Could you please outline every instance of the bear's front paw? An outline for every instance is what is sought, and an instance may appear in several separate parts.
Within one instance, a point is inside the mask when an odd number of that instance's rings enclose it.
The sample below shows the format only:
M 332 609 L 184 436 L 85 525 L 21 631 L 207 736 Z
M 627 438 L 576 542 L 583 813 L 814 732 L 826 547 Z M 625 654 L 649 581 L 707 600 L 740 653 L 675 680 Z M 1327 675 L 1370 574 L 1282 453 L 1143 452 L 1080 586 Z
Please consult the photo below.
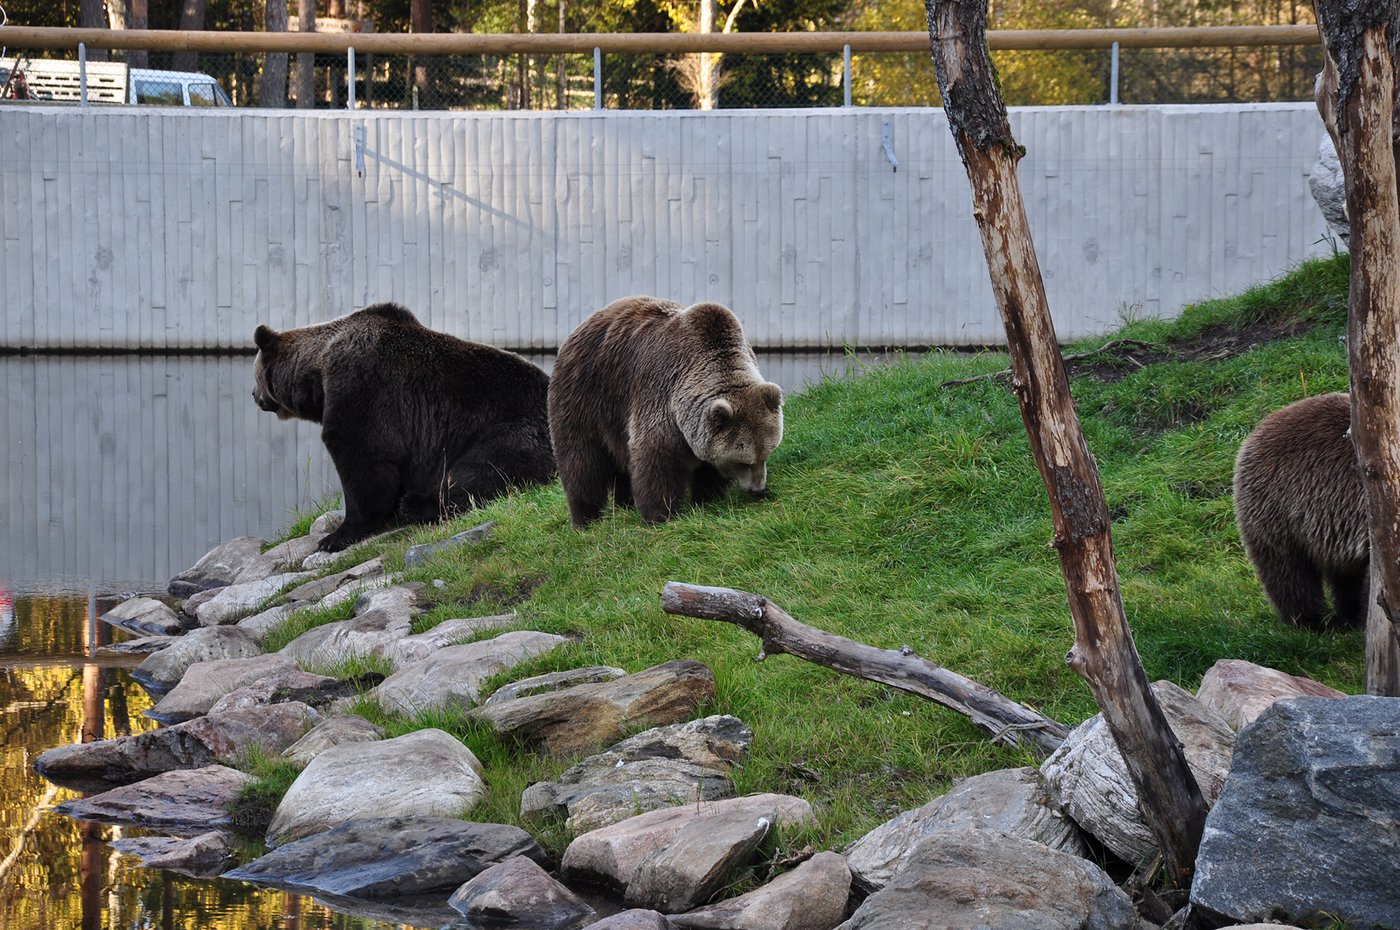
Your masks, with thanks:
M 317 548 L 321 551 L 332 553 L 339 552 L 370 535 L 363 525 L 342 524 L 342 526 L 324 537 L 319 543 Z

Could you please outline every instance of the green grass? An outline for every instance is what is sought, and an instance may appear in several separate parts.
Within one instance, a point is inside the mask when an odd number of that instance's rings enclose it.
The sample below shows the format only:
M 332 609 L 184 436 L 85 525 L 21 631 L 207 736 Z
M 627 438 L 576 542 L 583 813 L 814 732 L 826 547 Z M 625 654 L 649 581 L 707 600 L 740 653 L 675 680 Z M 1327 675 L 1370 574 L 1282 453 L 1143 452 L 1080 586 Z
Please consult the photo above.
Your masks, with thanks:
M 264 551 L 285 541 L 307 535 L 313 522 L 323 513 L 343 507 L 342 494 L 336 492 L 317 499 L 304 509 L 298 509 L 293 512 L 289 524 L 264 546 Z
M 758 640 L 728 624 L 663 615 L 658 594 L 670 579 L 764 594 L 801 621 L 875 646 L 913 650 L 1072 725 L 1097 711 L 1088 688 L 1063 663 L 1073 637 L 1043 486 L 1035 469 L 1015 398 L 1001 379 L 945 388 L 942 381 L 1006 368 L 1004 354 L 942 352 L 871 371 L 855 380 L 823 383 L 787 400 L 787 436 L 770 463 L 770 497 L 752 502 L 740 492 L 660 526 L 646 528 L 633 510 L 613 511 L 582 532 L 571 529 L 558 483 L 509 497 L 444 526 L 418 528 L 388 548 L 386 564 L 399 569 L 406 545 L 446 536 L 489 519 L 497 525 L 487 543 L 460 548 L 408 573 L 408 580 L 429 581 L 424 628 L 447 618 L 519 610 L 522 628 L 581 635 L 580 644 L 530 664 L 524 674 L 599 663 L 635 671 L 669 659 L 696 658 L 716 672 L 717 696 L 704 711 L 736 714 L 756 732 L 752 756 L 736 777 L 740 792 L 783 791 L 808 797 L 820 811 L 818 824 L 804 839 L 830 849 L 946 789 L 952 779 L 1033 760 L 1022 753 L 994 746 L 964 718 L 927 701 L 778 654 L 760 662 Z M 1169 346 L 1263 324 L 1301 329 L 1228 358 L 1154 363 L 1109 384 L 1083 376 L 1073 382 L 1075 400 L 1107 491 L 1123 601 L 1148 675 L 1195 689 L 1203 672 L 1220 657 L 1252 660 L 1352 691 L 1361 690 L 1364 648 L 1360 634 L 1317 634 L 1283 627 L 1264 598 L 1237 538 L 1229 493 L 1233 458 L 1241 440 L 1265 412 L 1307 395 L 1346 388 L 1344 329 L 1347 257 L 1306 263 L 1281 280 L 1237 297 L 1191 307 L 1176 321 L 1138 321 L 1116 334 Z M 475 817 L 517 823 L 519 792 L 531 781 L 556 776 L 570 761 L 543 759 L 480 731 L 462 717 L 391 721 L 362 703 L 362 712 L 396 732 L 437 724 L 460 736 L 485 763 L 492 796 Z M 564 839 L 555 824 L 545 838 L 557 849 Z M 1096 348 L 1108 337 L 1066 349 Z

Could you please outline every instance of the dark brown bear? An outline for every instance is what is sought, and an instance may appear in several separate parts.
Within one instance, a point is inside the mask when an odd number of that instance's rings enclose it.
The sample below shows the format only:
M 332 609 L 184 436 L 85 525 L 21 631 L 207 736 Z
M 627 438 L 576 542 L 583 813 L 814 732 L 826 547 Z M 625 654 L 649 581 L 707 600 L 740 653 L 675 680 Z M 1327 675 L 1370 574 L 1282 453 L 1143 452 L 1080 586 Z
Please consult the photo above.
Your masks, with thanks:
M 547 482 L 555 474 L 547 423 L 547 374 L 521 357 L 487 345 L 465 341 L 424 327 L 406 308 L 386 302 L 325 323 L 279 333 L 264 325 L 257 326 L 254 398 L 260 408 L 284 418 L 297 417 L 322 424 L 322 437 L 338 472 L 344 494 L 346 518 L 340 528 L 320 542 L 321 550 L 334 552 L 399 522 L 424 522 L 451 516 L 518 486 Z
M 1241 539 L 1264 589 L 1283 619 L 1296 626 L 1322 630 L 1328 622 L 1322 586 L 1324 581 L 1331 592 L 1336 623 L 1344 627 L 1363 625 L 1369 601 L 1369 546 L 1363 487 L 1350 431 L 1350 396 L 1336 393 L 1300 400 L 1266 416 L 1243 443 L 1237 458 L 1234 475 L 1234 504 Z
M 632 297 L 613 302 L 584 321 L 563 343 L 551 378 L 549 404 L 551 434 L 574 527 L 581 527 L 600 516 L 611 491 L 619 507 L 634 503 L 647 524 L 666 521 L 690 498 L 697 505 L 720 497 L 732 479 L 754 495 L 766 491 L 766 462 L 783 437 L 782 396 L 779 386 L 763 381 L 737 318 L 723 306 L 709 302 L 688 307 L 650 297 Z

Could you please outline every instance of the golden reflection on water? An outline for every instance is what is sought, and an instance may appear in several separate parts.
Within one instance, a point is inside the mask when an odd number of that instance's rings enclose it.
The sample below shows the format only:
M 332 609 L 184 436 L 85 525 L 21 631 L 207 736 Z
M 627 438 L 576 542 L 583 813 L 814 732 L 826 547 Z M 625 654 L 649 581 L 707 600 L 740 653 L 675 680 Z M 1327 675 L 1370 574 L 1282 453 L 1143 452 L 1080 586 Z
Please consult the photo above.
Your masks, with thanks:
M 38 597 L 17 602 L 12 623 L 0 625 L 0 752 L 0 930 L 115 930 L 129 928 L 177 930 L 383 930 L 397 925 L 336 913 L 312 899 L 221 880 L 198 880 L 173 873 L 141 868 L 136 858 L 117 854 L 108 842 L 130 831 L 116 826 L 80 822 L 52 812 L 53 805 L 81 795 L 49 784 L 31 766 L 38 753 L 60 744 L 146 732 L 157 725 L 142 713 L 154 703 L 122 666 L 134 664 L 132 659 L 90 659 L 93 646 L 111 641 L 111 627 L 93 621 L 85 598 Z

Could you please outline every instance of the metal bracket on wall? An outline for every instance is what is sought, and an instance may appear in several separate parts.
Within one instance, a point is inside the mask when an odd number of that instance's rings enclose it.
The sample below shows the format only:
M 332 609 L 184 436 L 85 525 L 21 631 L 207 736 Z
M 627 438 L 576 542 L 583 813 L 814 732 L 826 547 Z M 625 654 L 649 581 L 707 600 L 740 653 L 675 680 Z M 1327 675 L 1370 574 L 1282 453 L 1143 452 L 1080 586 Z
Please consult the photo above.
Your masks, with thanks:
M 358 125 L 353 129 L 354 147 L 354 156 L 355 166 L 358 176 L 363 177 L 364 169 L 364 156 L 366 144 L 366 130 L 364 125 Z
M 887 120 L 882 122 L 882 147 L 886 158 L 892 167 L 893 171 L 897 172 L 899 163 L 894 151 L 893 144 L 892 123 Z

